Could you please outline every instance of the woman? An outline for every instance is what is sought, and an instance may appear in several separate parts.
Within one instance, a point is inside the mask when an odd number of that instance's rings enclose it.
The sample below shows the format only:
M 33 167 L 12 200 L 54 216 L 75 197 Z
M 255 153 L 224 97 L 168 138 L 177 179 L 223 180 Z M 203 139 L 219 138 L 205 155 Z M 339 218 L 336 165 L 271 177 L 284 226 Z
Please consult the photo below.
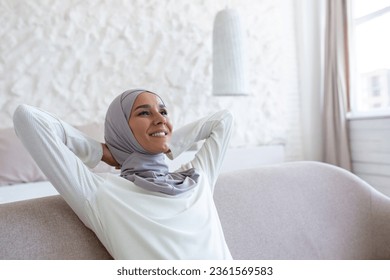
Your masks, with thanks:
M 86 226 L 92 229 L 114 259 L 231 259 L 212 196 L 213 190 L 231 133 L 232 116 L 228 111 L 222 111 L 187 125 L 172 133 L 172 126 L 168 117 L 168 111 L 161 98 L 152 92 L 140 89 L 126 91 L 113 100 L 106 114 L 105 129 L 105 144 L 95 141 L 49 113 L 26 105 L 20 105 L 16 110 L 14 116 L 14 124 L 16 132 L 36 162 L 54 186 Z M 193 160 L 175 172 L 169 173 L 164 160 L 166 154 L 172 160 L 200 140 L 206 140 Z M 114 174 L 95 174 L 88 169 L 97 165 L 100 160 L 121 168 L 121 177 Z

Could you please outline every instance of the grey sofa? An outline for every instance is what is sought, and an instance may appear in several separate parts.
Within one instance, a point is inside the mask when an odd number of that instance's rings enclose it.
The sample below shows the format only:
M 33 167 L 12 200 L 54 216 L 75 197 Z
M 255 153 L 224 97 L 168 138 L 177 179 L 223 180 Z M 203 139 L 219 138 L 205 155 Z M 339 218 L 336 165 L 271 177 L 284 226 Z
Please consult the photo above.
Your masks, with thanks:
M 216 186 L 215 199 L 228 244 L 235 259 L 390 259 L 390 199 L 383 195 L 351 173 L 330 165 L 313 162 L 296 162 L 225 173 L 221 174 Z M 0 259 L 110 259 L 111 257 L 92 232 L 82 224 L 60 196 L 48 197 L 0 205 Z

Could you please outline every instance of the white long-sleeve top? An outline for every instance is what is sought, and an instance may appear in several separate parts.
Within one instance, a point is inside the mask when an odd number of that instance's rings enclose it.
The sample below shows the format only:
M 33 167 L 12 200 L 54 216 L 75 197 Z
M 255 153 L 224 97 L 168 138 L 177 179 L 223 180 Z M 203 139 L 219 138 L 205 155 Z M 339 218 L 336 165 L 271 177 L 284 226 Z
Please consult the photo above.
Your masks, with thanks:
M 95 167 L 102 158 L 102 148 L 100 143 L 90 138 L 49 113 L 27 105 L 20 105 L 14 113 L 14 124 L 16 132 L 37 163 L 45 174 L 86 226 L 92 229 L 106 248 L 115 259 L 231 259 L 231 255 L 227 246 L 213 198 L 213 188 L 218 176 L 231 133 L 232 117 L 228 111 L 222 111 L 187 125 L 174 132 L 170 145 L 171 152 L 168 156 L 172 159 L 184 152 L 196 142 L 201 140 L 205 141 L 193 160 L 181 169 L 196 168 L 201 175 L 196 187 L 182 194 L 174 196 L 149 191 L 139 187 L 130 181 L 111 173 L 95 174 L 88 167 Z

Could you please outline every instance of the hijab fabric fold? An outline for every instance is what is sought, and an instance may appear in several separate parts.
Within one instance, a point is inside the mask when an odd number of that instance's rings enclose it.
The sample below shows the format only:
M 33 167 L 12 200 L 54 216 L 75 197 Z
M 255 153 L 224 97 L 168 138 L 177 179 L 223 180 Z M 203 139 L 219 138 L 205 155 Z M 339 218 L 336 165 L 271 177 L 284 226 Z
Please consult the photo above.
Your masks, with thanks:
M 108 109 L 105 121 L 105 142 L 116 161 L 121 165 L 121 176 L 131 181 L 136 185 L 147 190 L 154 192 L 159 192 L 170 195 L 177 195 L 187 191 L 195 187 L 198 181 L 199 175 L 194 168 L 179 172 L 169 172 L 168 166 L 165 162 L 165 155 L 162 153 L 156 154 L 152 154 L 148 152 L 138 143 L 129 126 L 128 122 L 133 105 L 138 95 L 144 92 L 148 92 L 154 94 L 160 98 L 157 94 L 143 89 L 127 90 L 113 100 Z

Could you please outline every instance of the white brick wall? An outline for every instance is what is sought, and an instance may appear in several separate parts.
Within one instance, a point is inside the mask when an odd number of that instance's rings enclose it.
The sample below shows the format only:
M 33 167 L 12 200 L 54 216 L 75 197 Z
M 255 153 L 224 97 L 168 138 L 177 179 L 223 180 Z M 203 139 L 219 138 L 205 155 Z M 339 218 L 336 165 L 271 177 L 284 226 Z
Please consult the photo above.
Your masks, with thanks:
M 249 65 L 249 82 L 252 95 L 248 97 L 211 97 L 212 79 L 212 28 L 214 16 L 226 4 L 203 0 L 164 1 L 150 0 L 78 1 L 42 0 L 31 1 L 19 0 L 0 0 L 0 128 L 12 126 L 12 114 L 17 104 L 26 103 L 52 111 L 72 124 L 84 124 L 92 121 L 103 121 L 106 109 L 112 98 L 128 88 L 143 87 L 160 93 L 170 108 L 174 124 L 179 126 L 198 117 L 223 108 L 230 108 L 236 116 L 236 129 L 231 143 L 232 147 L 253 146 L 267 144 L 286 143 L 286 160 L 301 159 L 301 150 L 299 112 L 299 91 L 298 87 L 294 30 L 294 15 L 291 2 L 283 0 L 263 0 L 229 1 L 231 6 L 240 12 L 246 29 Z

